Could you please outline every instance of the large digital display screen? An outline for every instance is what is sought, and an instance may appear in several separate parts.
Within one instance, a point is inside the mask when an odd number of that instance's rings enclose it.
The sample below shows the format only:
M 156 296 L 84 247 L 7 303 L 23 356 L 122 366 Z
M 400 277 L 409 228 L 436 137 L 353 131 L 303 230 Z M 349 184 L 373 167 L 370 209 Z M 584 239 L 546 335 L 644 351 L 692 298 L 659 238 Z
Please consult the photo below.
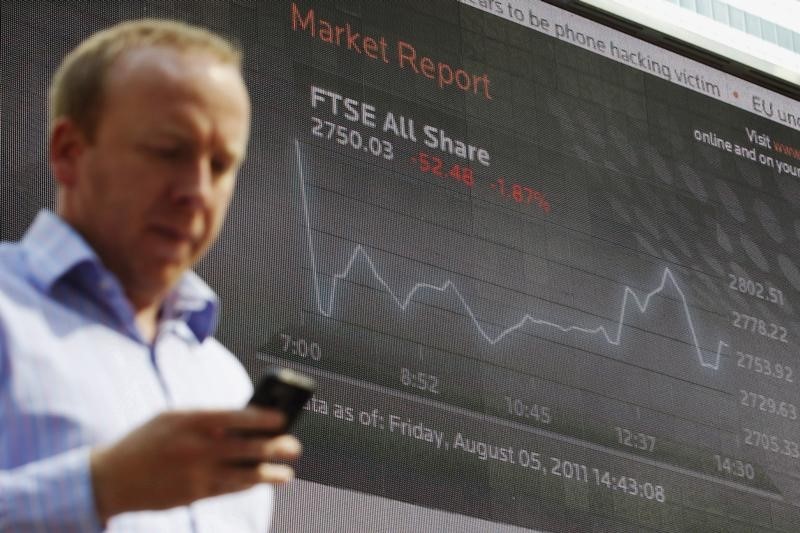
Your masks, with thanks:
M 45 84 L 63 53 L 92 31 L 128 17 L 169 16 L 205 25 L 237 40 L 245 51 L 245 74 L 255 110 L 248 156 L 221 240 L 196 269 L 219 292 L 224 309 L 218 337 L 240 357 L 255 381 L 271 365 L 291 366 L 316 378 L 319 387 L 295 429 L 306 446 L 295 483 L 279 491 L 274 529 L 281 531 L 799 531 L 800 514 L 800 103 L 538 1 L 280 1 L 262 2 L 125 2 L 62 6 L 41 2 L 3 8 L 3 239 L 18 238 L 39 207 L 53 204 L 45 160 Z

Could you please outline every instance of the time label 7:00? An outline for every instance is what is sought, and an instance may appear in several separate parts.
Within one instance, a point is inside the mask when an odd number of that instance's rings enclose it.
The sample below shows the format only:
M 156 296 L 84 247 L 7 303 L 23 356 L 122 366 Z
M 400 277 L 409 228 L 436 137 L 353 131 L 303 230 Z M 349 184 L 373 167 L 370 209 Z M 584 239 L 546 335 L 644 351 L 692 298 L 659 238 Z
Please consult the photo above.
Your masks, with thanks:
M 280 336 L 283 342 L 282 352 L 284 352 L 304 359 L 309 358 L 315 361 L 320 361 L 322 358 L 322 349 L 318 343 L 304 338 L 294 337 L 285 333 L 281 333 Z

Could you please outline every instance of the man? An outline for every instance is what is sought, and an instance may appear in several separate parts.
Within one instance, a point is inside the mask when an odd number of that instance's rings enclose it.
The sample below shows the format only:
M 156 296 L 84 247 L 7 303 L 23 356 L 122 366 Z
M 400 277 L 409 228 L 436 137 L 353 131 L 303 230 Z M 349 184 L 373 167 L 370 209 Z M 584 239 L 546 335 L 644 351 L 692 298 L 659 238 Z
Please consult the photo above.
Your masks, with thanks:
M 221 227 L 248 142 L 250 111 L 248 95 L 240 73 L 240 54 L 221 38 L 202 30 L 171 22 L 142 21 L 118 25 L 84 41 L 65 60 L 50 85 L 50 165 L 58 186 L 57 215 L 43 210 L 20 243 L 0 246 L 0 531 L 215 531 L 267 531 L 271 510 L 272 488 L 262 483 L 285 483 L 293 470 L 281 463 L 297 458 L 301 446 L 293 436 L 242 438 L 243 429 L 276 433 L 284 421 L 276 411 L 244 407 L 253 389 L 239 361 L 210 336 L 216 323 L 216 296 L 190 269 L 212 243 Z

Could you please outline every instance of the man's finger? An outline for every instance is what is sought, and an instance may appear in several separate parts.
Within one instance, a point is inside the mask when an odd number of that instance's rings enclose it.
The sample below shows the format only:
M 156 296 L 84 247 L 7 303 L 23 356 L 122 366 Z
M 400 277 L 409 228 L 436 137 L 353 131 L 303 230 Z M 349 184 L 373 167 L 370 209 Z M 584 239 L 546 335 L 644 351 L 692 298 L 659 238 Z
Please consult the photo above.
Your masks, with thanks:
M 292 467 L 280 464 L 261 464 L 257 469 L 260 480 L 261 483 L 279 484 L 283 484 L 292 480 L 294 476 L 294 471 Z
M 300 442 L 292 435 L 282 435 L 274 438 L 252 437 L 243 437 L 232 435 L 228 438 L 219 442 L 217 449 L 220 459 L 234 462 L 238 461 L 255 462 L 291 461 L 298 458 L 302 448 Z
M 280 464 L 258 463 L 247 467 L 229 465 L 220 467 L 217 471 L 216 477 L 211 490 L 216 494 L 243 490 L 259 483 L 283 484 L 292 480 L 294 476 L 294 471 L 292 467 Z
M 269 433 L 281 430 L 286 422 L 285 416 L 280 410 L 250 407 L 244 409 L 224 411 L 200 411 L 186 414 L 192 418 L 191 423 L 196 427 L 220 434 L 232 431 L 244 431 Z

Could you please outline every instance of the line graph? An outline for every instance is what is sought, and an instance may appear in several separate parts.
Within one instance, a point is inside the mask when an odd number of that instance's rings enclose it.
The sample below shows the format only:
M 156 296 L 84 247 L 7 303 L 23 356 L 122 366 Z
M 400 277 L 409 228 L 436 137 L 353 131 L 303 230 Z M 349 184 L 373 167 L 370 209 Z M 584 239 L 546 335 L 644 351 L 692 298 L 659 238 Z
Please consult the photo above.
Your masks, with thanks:
M 515 323 L 505 328 L 498 334 L 493 336 L 488 333 L 461 292 L 452 280 L 448 280 L 438 285 L 422 282 L 415 283 L 405 296 L 400 296 L 385 280 L 372 258 L 361 244 L 356 245 L 344 269 L 333 275 L 329 292 L 324 305 L 313 241 L 306 187 L 299 142 L 296 138 L 295 144 L 305 226 L 308 241 L 315 296 L 318 310 L 325 317 L 332 317 L 339 282 L 347 278 L 359 258 L 366 263 L 376 280 L 388 293 L 401 311 L 405 312 L 418 291 L 430 291 L 442 293 L 450 291 L 456 296 L 478 332 L 491 345 L 495 345 L 507 336 L 530 324 L 552 328 L 565 333 L 578 332 L 593 336 L 600 336 L 608 345 L 618 346 L 622 344 L 624 321 L 631 302 L 641 315 L 647 312 L 652 298 L 664 291 L 668 283 L 674 288 L 678 295 L 686 318 L 691 341 L 701 367 L 715 370 L 719 369 L 722 350 L 729 345 L 724 341 L 719 339 L 715 354 L 711 351 L 708 360 L 701 347 L 686 296 L 671 270 L 665 267 L 658 287 L 641 297 L 629 286 L 624 287 L 622 302 L 616 326 L 609 328 L 603 325 L 588 327 L 577 325 L 563 325 L 526 313 Z

